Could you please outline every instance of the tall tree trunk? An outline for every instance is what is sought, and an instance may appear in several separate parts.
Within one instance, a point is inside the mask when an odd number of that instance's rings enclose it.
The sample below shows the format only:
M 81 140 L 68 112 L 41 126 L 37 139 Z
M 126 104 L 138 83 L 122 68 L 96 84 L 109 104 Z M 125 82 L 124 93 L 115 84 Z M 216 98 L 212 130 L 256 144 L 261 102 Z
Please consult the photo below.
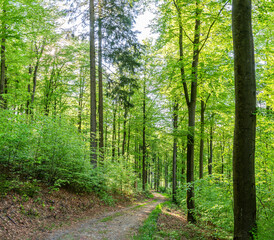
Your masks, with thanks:
M 195 205 L 194 202 L 194 144 L 195 120 L 196 99 L 197 97 L 197 88 L 198 72 L 199 54 L 200 32 L 200 17 L 201 11 L 199 7 L 198 1 L 196 1 L 195 24 L 195 30 L 193 46 L 192 74 L 191 89 L 191 99 L 188 105 L 188 123 L 187 146 L 187 181 L 190 185 L 187 191 L 187 210 L 188 208 L 187 216 L 187 220 L 190 222 L 195 223 L 196 221 L 194 214 Z M 189 98 L 187 96 L 186 100 Z
M 202 179 L 203 177 L 203 168 L 204 152 L 204 126 L 205 122 L 204 119 L 205 107 L 205 103 L 202 99 L 201 101 L 201 121 L 200 138 L 200 148 L 199 165 L 199 178 Z
M 95 31 L 95 23 L 94 4 L 94 0 L 90 0 L 89 2 L 90 24 L 90 109 L 91 107 L 90 116 L 90 161 L 93 166 L 96 167 L 97 163 L 97 151 L 96 132 L 96 77 L 95 60 L 96 62 L 95 55 L 95 37 L 94 39 Z
M 99 103 L 98 107 L 99 117 L 99 142 L 100 156 L 100 160 L 104 160 L 104 136 L 103 127 L 104 123 L 103 112 L 103 83 L 102 64 L 102 0 L 99 0 L 99 10 L 98 29 L 98 71 L 99 91 Z
M 30 114 L 31 111 L 30 110 L 31 92 L 31 84 L 30 84 L 32 73 L 32 67 L 33 66 L 29 65 L 29 75 L 30 77 L 28 85 L 28 90 L 27 88 L 28 92 L 28 97 L 26 107 L 26 113 L 27 115 Z
M 2 36 L 1 41 L 1 73 L 0 92 L 0 107 L 5 109 L 6 107 L 7 109 L 7 103 L 5 97 L 2 96 L 7 92 L 6 67 L 6 24 L 5 20 L 6 16 L 6 9 L 5 0 L 3 3 L 3 17 L 1 29 Z
M 122 150 L 122 156 L 125 157 L 125 153 L 126 141 L 126 135 L 127 131 L 126 130 L 127 116 L 128 112 L 128 108 L 125 106 L 124 118 L 123 121 L 124 119 L 123 124 L 123 135 Z
M 168 187 L 168 160 L 166 156 L 165 163 L 165 191 Z
M 199 0 L 196 0 L 195 21 L 193 48 L 192 70 L 191 75 L 191 89 L 189 95 L 187 84 L 185 78 L 184 62 L 183 43 L 183 30 L 181 14 L 181 10 L 176 1 L 174 1 L 175 6 L 177 10 L 178 15 L 179 31 L 179 48 L 181 69 L 181 78 L 183 85 L 185 96 L 186 101 L 188 108 L 188 123 L 187 146 L 187 182 L 189 185 L 187 192 L 187 221 L 194 223 L 196 222 L 194 214 L 195 205 L 194 202 L 194 147 L 195 118 L 195 116 L 197 93 L 198 65 L 199 61 L 199 54 L 201 49 L 199 49 L 200 41 L 200 17 L 201 11 L 199 7 Z
M 142 167 L 142 186 L 144 192 L 146 189 L 146 156 L 146 88 L 145 83 L 144 81 L 143 92 L 143 146 Z
M 79 90 L 78 107 L 78 131 L 81 132 L 82 130 L 82 119 L 83 103 L 84 86 L 85 82 L 84 84 L 83 71 L 81 67 L 80 68 L 80 72 L 79 77 L 80 83 Z
M 213 128 L 212 124 L 214 123 L 211 123 L 210 130 L 210 135 L 209 150 L 208 166 L 208 173 L 210 177 L 212 174 L 212 168 L 213 152 Z
M 253 238 L 256 233 L 256 202 L 255 179 L 255 146 L 256 124 L 256 85 L 255 74 L 254 51 L 252 28 L 251 15 L 252 8 L 251 5 L 251 0 L 233 0 L 232 7 L 232 29 L 233 37 L 234 59 L 235 94 L 235 126 L 234 135 L 233 158 L 234 215 L 234 239 L 248 239 Z
M 172 201 L 176 203 L 176 199 L 177 181 L 177 140 L 178 142 L 177 138 L 178 120 L 178 103 L 179 102 L 175 101 L 173 107 L 173 135 L 174 133 L 173 140 L 173 172 L 173 179 L 172 184 L 173 182 L 172 189 Z
M 117 105 L 115 105 L 113 111 L 113 125 L 112 130 L 113 128 L 112 137 L 112 160 L 113 162 L 115 158 L 116 142 L 116 119 Z
M 128 139 L 127 144 L 127 163 L 129 159 L 129 155 L 130 145 L 131 133 L 130 122 L 128 124 L 128 137 L 127 141 Z
M 116 124 L 118 124 L 117 131 L 118 138 L 117 140 L 117 144 L 118 158 L 119 158 L 121 154 L 120 149 L 120 132 L 121 134 L 120 127 L 121 124 L 120 119 L 120 108 L 118 105 L 118 110 L 117 119 L 118 123 Z

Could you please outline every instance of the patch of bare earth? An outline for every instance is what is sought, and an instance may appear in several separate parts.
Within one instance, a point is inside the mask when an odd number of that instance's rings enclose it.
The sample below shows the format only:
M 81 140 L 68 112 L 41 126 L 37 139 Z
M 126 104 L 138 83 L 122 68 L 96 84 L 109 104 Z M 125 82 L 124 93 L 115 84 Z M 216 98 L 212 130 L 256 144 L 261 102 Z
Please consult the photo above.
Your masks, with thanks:
M 94 194 L 80 195 L 63 190 L 51 193 L 44 189 L 38 196 L 31 198 L 14 193 L 9 194 L 0 200 L 0 240 L 19 240 L 24 239 L 39 240 L 44 238 L 54 229 L 64 226 L 70 226 L 84 219 L 95 218 L 102 213 L 122 209 L 132 203 L 130 199 L 124 196 L 114 196 L 116 199 L 116 205 L 112 207 L 106 205 Z
M 222 239 L 216 238 L 212 236 L 210 235 L 212 235 L 209 231 L 190 224 L 187 221 L 186 215 L 180 210 L 176 210 L 172 208 L 164 207 L 163 207 L 162 211 L 159 216 L 157 223 L 159 232 L 163 233 L 161 238 L 159 239 L 170 239 L 191 240 L 198 239 L 219 240 L 224 240 Z M 173 234 L 167 234 L 172 232 L 176 232 L 176 238 L 172 238 L 171 235 Z
M 150 213 L 157 205 L 165 200 L 163 196 L 154 192 L 155 200 L 147 203 L 143 205 L 137 206 L 129 207 L 117 212 L 113 212 L 102 215 L 96 218 L 92 218 L 78 223 L 68 229 L 61 229 L 53 233 L 44 239 L 51 240 L 64 240 L 68 239 L 81 240 L 98 240 L 102 239 L 113 240 L 123 240 L 130 239 L 137 234 L 139 228 Z

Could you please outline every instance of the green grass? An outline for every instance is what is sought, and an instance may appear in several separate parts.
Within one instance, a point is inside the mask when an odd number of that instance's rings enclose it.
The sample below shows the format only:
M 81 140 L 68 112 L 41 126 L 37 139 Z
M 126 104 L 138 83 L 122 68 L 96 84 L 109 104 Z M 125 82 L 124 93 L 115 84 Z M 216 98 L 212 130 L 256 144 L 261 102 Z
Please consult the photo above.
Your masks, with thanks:
M 141 240 L 151 240 L 156 233 L 157 231 L 157 220 L 161 211 L 163 204 L 162 202 L 162 204 L 158 204 L 155 209 L 151 212 L 149 216 L 145 221 L 143 225 L 139 230 L 139 234 L 132 239 Z

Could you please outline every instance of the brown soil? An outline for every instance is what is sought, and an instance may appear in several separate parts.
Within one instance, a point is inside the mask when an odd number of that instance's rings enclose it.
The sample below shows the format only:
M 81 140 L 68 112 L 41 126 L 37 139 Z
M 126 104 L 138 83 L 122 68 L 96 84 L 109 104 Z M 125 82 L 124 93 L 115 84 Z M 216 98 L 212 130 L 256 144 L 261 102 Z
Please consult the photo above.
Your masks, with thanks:
M 14 193 L 11 193 L 2 199 L 0 199 L 0 239 L 3 240 L 39 239 L 39 240 L 44 238 L 54 229 L 64 226 L 70 226 L 84 219 L 88 219 L 95 218 L 102 213 L 116 210 L 117 211 L 123 209 L 132 203 L 129 197 L 115 195 L 116 205 L 111 207 L 102 202 L 95 194 L 80 195 L 63 190 L 59 190 L 58 192 L 49 193 L 48 189 L 44 189 L 37 197 L 32 198 Z
M 61 229 L 53 233 L 49 236 L 44 239 L 48 240 L 66 240 L 70 239 L 79 240 L 98 240 L 102 239 L 113 240 L 123 240 L 132 239 L 133 236 L 137 234 L 139 228 L 150 213 L 157 205 L 165 200 L 163 196 L 157 193 L 154 193 L 155 199 L 154 201 L 147 202 L 146 204 L 137 206 L 129 207 L 122 210 L 101 215 L 96 218 L 92 218 L 78 223 L 68 228 Z
M 159 216 L 157 223 L 159 232 L 159 238 L 156 239 L 169 239 L 192 240 L 196 240 L 200 239 L 211 240 L 224 240 L 219 238 L 213 237 L 213 233 L 209 231 L 190 224 L 187 221 L 186 215 L 181 210 L 172 208 L 164 207 L 163 206 L 162 212 Z M 169 235 L 166 233 L 171 233 L 173 232 L 177 232 L 176 237 L 167 236 L 164 235 Z M 164 233 L 166 234 L 160 234 L 162 233 L 160 232 Z

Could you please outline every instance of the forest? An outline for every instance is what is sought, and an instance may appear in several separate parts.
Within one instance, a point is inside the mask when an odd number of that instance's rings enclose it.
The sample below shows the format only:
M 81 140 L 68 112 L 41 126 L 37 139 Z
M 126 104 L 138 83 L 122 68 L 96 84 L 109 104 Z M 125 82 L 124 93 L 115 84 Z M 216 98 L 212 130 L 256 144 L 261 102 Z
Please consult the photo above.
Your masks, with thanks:
M 0 97 L 0 239 L 12 239 L 4 226 L 7 221 L 14 227 L 19 225 L 3 206 L 8 199 L 19 204 L 23 213 L 21 201 L 34 198 L 39 202 L 39 193 L 45 190 L 55 194 L 64 190 L 79 196 L 95 194 L 108 205 L 116 203 L 115 195 L 127 197 L 139 194 L 149 195 L 152 190 L 170 198 L 170 203 L 185 214 L 188 224 L 214 228 L 214 236 L 200 239 L 273 239 L 274 233 L 273 193 L 274 143 L 274 38 L 274 3 L 270 0 L 113 0 L 0 0 L 0 62 L 1 66 Z M 140 41 L 141 30 L 136 19 L 146 22 L 151 32 L 151 36 Z M 137 239 L 197 239 L 193 237 L 183 238 L 171 234 L 161 238 L 149 235 Z M 141 18 L 149 14 L 153 17 L 151 21 Z M 156 207 L 152 214 L 160 209 Z

